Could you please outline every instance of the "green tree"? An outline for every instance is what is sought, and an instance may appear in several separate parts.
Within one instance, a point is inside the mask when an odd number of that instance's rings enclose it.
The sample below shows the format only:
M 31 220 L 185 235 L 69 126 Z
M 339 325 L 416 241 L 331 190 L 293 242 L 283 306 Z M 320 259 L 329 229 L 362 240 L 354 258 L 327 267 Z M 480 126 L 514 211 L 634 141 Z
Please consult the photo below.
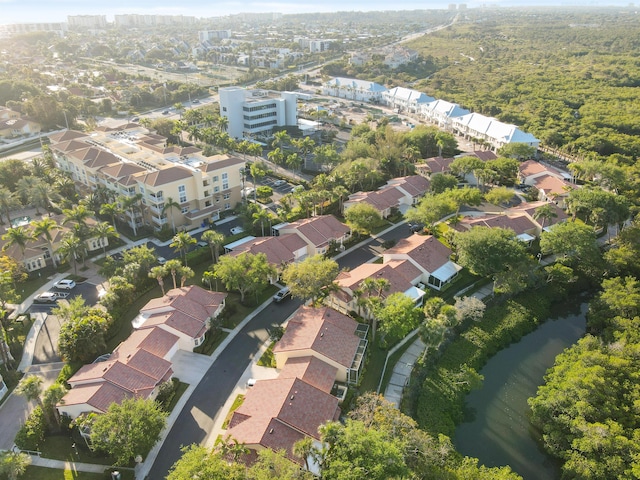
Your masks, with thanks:
M 444 192 L 447 190 L 456 188 L 458 183 L 458 179 L 454 176 L 449 174 L 443 173 L 439 173 L 431 175 L 430 180 L 431 184 L 429 189 L 435 194 L 439 194 Z
M 407 210 L 405 217 L 409 221 L 421 223 L 425 225 L 432 225 L 446 216 L 456 212 L 457 204 L 454 200 L 446 195 L 438 195 L 428 194 L 421 199 L 418 205 Z
M 498 150 L 498 155 L 511 158 L 518 160 L 529 159 L 534 157 L 536 152 L 536 148 L 524 143 L 513 142 L 506 144 L 499 149 Z
M 181 231 L 175 234 L 170 245 L 171 248 L 180 253 L 183 258 L 184 265 L 187 266 L 187 253 L 190 247 L 197 243 L 196 239 L 191 236 L 187 231 Z
M 214 230 L 208 230 L 203 233 L 201 239 L 207 242 L 211 251 L 212 259 L 213 263 L 217 263 L 218 261 L 220 247 L 224 244 L 224 235 L 221 233 Z
M 177 288 L 177 283 L 176 279 L 182 267 L 180 260 L 173 259 L 166 262 L 165 267 L 167 271 L 171 274 L 173 282 L 173 289 Z
M 485 194 L 485 200 L 490 203 L 494 205 L 499 206 L 508 203 L 514 196 L 513 190 L 507 187 L 502 186 L 493 188 Z
M 292 263 L 286 266 L 282 274 L 283 281 L 288 285 L 293 296 L 304 301 L 311 299 L 313 301 L 320 297 L 333 283 L 338 274 L 339 269 L 338 265 L 334 260 L 325 258 L 320 254 L 305 258 L 302 262 Z
M 33 234 L 34 238 L 42 237 L 46 240 L 51 256 L 52 263 L 54 268 L 56 268 L 57 264 L 55 256 L 52 242 L 53 242 L 52 232 L 60 228 L 56 221 L 50 218 L 46 217 L 39 220 L 37 220 L 30 222 L 33 227 Z
M 166 480 L 191 480 L 195 478 L 200 478 L 210 480 L 245 480 L 246 478 L 244 467 L 236 463 L 230 463 L 218 452 L 210 450 L 203 446 L 193 444 L 182 448 L 182 456 L 171 468 Z
M 149 277 L 157 280 L 159 285 L 161 288 L 163 297 L 165 295 L 164 284 L 164 279 L 169 273 L 166 268 L 166 266 L 159 265 L 152 268 L 149 272 Z
M 56 252 L 66 261 L 73 264 L 74 268 L 74 274 L 77 274 L 77 263 L 80 258 L 83 262 L 87 252 L 87 244 L 77 236 L 72 234 L 65 234 Z
M 144 458 L 160 438 L 160 434 L 166 424 L 166 414 L 155 401 L 150 400 L 130 398 L 124 400 L 120 403 L 112 403 L 104 414 L 96 415 L 91 428 L 91 441 L 95 448 L 106 452 L 115 458 L 117 464 L 126 465 L 139 454 Z
M 6 451 L 1 453 L 0 454 L 0 474 L 4 476 L 9 480 L 16 480 L 22 476 L 26 471 L 27 467 L 31 464 L 31 458 L 26 453 Z
M 32 374 L 27 376 L 22 379 L 16 388 L 16 393 L 25 397 L 29 401 L 35 401 L 41 408 L 43 405 L 42 398 L 42 386 L 43 380 L 41 377 Z
M 167 197 L 165 200 L 164 205 L 162 209 L 163 216 L 168 211 L 170 214 L 172 229 L 175 236 L 176 230 L 173 211 L 175 209 L 180 209 L 180 204 L 171 197 Z
M 380 323 L 380 343 L 384 348 L 394 344 L 406 336 L 409 332 L 418 327 L 424 317 L 423 312 L 415 306 L 413 299 L 400 292 L 396 292 L 388 296 L 380 308 L 376 310 L 375 314 Z
M 6 233 L 2 235 L 2 240 L 7 241 L 3 247 L 3 251 L 4 250 L 13 245 L 17 245 L 20 249 L 23 257 L 28 243 L 33 241 L 34 237 L 32 232 L 24 226 L 18 226 L 20 227 L 9 228 Z
M 595 234 L 592 228 L 584 224 L 573 222 L 565 222 L 556 225 L 548 231 L 542 232 L 540 240 L 540 249 L 543 254 L 555 254 L 565 263 L 585 271 L 589 271 L 600 264 L 600 253 L 597 244 Z
M 458 263 L 467 268 L 474 274 L 486 277 L 493 277 L 502 272 L 524 262 L 527 256 L 524 245 L 516 237 L 512 230 L 499 228 L 475 227 L 468 231 L 456 233 L 454 239 L 458 254 Z
M 268 263 L 266 255 L 262 253 L 256 254 L 242 253 L 237 256 L 224 255 L 214 267 L 215 275 L 224 283 L 227 290 L 237 290 L 241 297 L 240 301 L 244 302 L 247 293 L 259 293 L 268 285 L 269 280 L 276 277 L 276 269 Z
M 64 323 L 61 327 L 58 342 L 58 347 L 63 358 L 69 362 L 89 363 L 97 357 L 107 351 L 106 340 L 106 334 L 112 323 L 112 318 L 106 311 L 97 308 L 89 310 L 86 316 L 72 318 Z
M 123 209 L 119 205 L 117 201 L 112 203 L 106 203 L 101 206 L 99 212 L 101 215 L 105 215 L 110 217 L 114 228 L 117 232 L 116 216 L 123 213 Z
M 113 226 L 106 222 L 100 222 L 91 228 L 91 234 L 93 238 L 97 238 L 100 245 L 103 249 L 103 255 L 107 256 L 106 255 L 106 248 L 109 242 L 109 238 L 118 238 L 119 234 L 118 233 Z
M 364 202 L 359 202 L 346 209 L 345 216 L 346 222 L 352 230 L 354 232 L 360 235 L 369 235 L 373 229 L 374 229 L 382 223 L 382 218 L 377 209 L 371 205 Z
M 2 222 L 2 213 L 6 216 L 8 225 L 11 225 L 11 215 L 10 217 L 11 210 L 20 206 L 20 203 L 14 192 L 3 186 L 0 186 L 0 222 Z

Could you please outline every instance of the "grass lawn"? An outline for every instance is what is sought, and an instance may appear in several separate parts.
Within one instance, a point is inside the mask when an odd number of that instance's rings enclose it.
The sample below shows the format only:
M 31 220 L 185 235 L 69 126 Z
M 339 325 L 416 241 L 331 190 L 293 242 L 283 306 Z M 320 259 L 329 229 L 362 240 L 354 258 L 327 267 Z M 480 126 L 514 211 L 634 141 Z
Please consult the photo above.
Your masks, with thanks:
M 226 337 L 228 334 L 227 332 L 220 330 L 213 330 L 213 329 L 206 332 L 204 342 L 199 346 L 194 348 L 193 352 L 205 355 L 210 356 Z
M 232 415 L 236 409 L 240 407 L 244 401 L 245 395 L 241 394 L 239 394 L 235 399 L 223 423 L 222 428 L 225 429 L 227 428 L 231 419 Z
M 25 474 L 20 477 L 23 480 L 110 480 L 111 476 L 109 472 L 106 472 L 102 474 L 97 473 L 75 472 L 68 470 L 51 469 L 49 468 L 33 466 L 29 466 L 26 471 Z M 133 471 L 124 470 L 120 470 L 122 480 L 134 480 L 135 478 Z
M 360 389 L 362 392 L 371 391 L 375 392 L 377 390 L 388 350 L 380 348 L 377 342 L 369 342 L 367 347 L 368 353 L 368 357 L 364 373 L 360 385 Z
M 49 281 L 49 277 L 57 273 L 52 267 L 48 267 L 30 275 L 26 281 L 18 284 L 16 290 L 19 297 L 18 303 L 20 303 L 33 294 Z
M 179 382 L 174 395 L 171 401 L 168 406 L 167 410 L 168 412 L 172 412 L 181 397 L 189 386 L 189 384 L 181 382 Z
M 86 444 L 78 442 L 68 435 L 53 435 L 45 437 L 43 444 L 39 447 L 42 453 L 42 457 L 65 461 L 71 461 L 85 463 L 98 464 L 108 466 L 113 464 L 113 459 L 90 451 L 86 446 Z M 72 445 L 76 443 L 77 452 L 76 454 Z
M 273 354 L 273 348 L 276 342 L 271 342 L 267 349 L 258 361 L 257 364 L 259 366 L 274 368 L 276 368 L 276 363 L 275 358 Z

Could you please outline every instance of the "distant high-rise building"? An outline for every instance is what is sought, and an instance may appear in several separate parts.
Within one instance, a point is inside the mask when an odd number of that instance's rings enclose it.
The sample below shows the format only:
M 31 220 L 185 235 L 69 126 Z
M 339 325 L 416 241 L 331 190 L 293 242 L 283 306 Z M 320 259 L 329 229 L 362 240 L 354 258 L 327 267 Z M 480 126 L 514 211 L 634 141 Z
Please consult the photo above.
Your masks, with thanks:
M 231 30 L 206 30 L 204 31 L 199 31 L 198 33 L 199 41 L 202 43 L 213 40 L 220 39 L 227 39 L 231 37 Z
M 9 35 L 13 35 L 34 32 L 40 32 L 42 31 L 55 33 L 61 37 L 64 37 L 68 29 L 67 23 L 63 22 L 57 23 L 26 23 L 5 25 L 5 30 Z
M 114 20 L 115 26 L 120 28 L 137 27 L 145 27 L 161 25 L 190 25 L 196 23 L 196 18 L 191 16 L 175 15 L 149 15 L 126 14 L 122 15 L 115 15 Z
M 105 15 L 77 15 L 75 16 L 67 16 L 67 21 L 70 28 L 85 28 L 89 29 L 102 28 L 106 28 L 107 24 L 106 17 Z

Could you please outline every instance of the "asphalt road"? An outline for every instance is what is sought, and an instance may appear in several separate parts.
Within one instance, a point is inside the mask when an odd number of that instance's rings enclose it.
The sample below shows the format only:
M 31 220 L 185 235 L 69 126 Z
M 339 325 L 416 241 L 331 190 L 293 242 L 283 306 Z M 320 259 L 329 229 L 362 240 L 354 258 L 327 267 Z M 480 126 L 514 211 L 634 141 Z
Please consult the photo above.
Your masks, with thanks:
M 231 394 L 242 374 L 249 365 L 259 348 L 268 338 L 267 328 L 280 324 L 294 312 L 301 304 L 299 300 L 292 299 L 285 302 L 270 305 L 252 319 L 227 346 L 210 368 L 192 394 L 171 429 L 151 469 L 147 478 L 155 480 L 165 478 L 170 468 L 181 456 L 181 446 L 202 443 L 213 428 L 216 415 L 220 411 Z

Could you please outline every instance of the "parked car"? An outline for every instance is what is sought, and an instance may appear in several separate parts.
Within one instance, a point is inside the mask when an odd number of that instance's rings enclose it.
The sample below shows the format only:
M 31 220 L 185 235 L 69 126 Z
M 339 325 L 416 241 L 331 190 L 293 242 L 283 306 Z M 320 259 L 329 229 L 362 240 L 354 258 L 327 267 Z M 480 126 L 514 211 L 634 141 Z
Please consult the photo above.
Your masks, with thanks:
M 44 292 L 40 294 L 36 296 L 35 296 L 33 301 L 34 303 L 43 304 L 51 304 L 55 303 L 58 299 L 58 296 L 53 292 Z
M 201 103 L 200 102 L 200 100 L 199 99 L 195 99 L 191 102 L 195 104 Z
M 76 281 L 68 279 L 64 279 L 59 281 L 54 284 L 54 287 L 60 289 L 69 290 L 73 289 L 76 285 Z
M 139 122 L 140 118 L 139 120 L 139 117 L 135 116 L 133 117 L 132 117 L 130 121 L 133 122 Z
M 255 378 L 251 378 L 247 380 L 246 385 L 248 387 L 253 387 L 255 384 L 257 380 Z
M 239 226 L 235 226 L 237 227 L 233 227 L 229 230 L 232 235 L 236 235 L 244 232 L 244 231 L 243 227 Z
M 278 303 L 284 300 L 289 297 L 290 297 L 291 293 L 289 287 L 284 287 L 278 291 L 273 297 L 273 300 L 277 303 Z
M 196 247 L 200 248 L 207 247 L 210 245 L 205 241 L 201 240 L 196 243 Z
M 424 226 L 418 223 L 409 223 L 408 225 L 411 232 L 416 233 L 420 232 L 423 230 Z
M 162 257 L 163 256 L 158 256 L 157 259 L 158 264 L 161 265 L 165 265 L 167 261 L 166 258 Z
M 162 115 L 168 115 L 169 113 L 169 111 L 168 110 L 164 110 L 163 112 L 162 110 Z
M 279 179 L 274 182 L 274 186 L 279 187 L 277 186 L 281 186 L 287 183 L 285 180 Z

